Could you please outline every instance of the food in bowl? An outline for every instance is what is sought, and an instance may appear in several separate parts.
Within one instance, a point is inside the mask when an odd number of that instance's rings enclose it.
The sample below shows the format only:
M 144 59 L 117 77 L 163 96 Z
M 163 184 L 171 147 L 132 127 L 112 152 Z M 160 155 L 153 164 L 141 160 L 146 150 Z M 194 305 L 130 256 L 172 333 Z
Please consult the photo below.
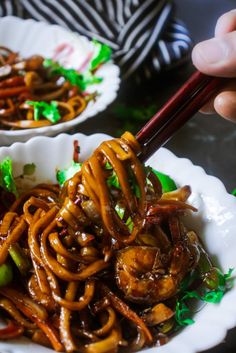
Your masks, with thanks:
M 96 50 L 90 59 L 86 63 L 86 71 L 80 72 L 75 69 L 63 67 L 56 61 L 52 59 L 47 59 L 39 55 L 31 56 L 27 58 L 23 58 L 17 53 L 5 47 L 0 47 L 0 129 L 27 129 L 38 128 L 66 122 L 72 120 L 82 113 L 90 100 L 96 100 L 97 93 L 89 93 L 85 91 L 89 85 L 101 82 L 103 79 L 96 76 L 96 71 L 98 67 L 110 59 L 111 52 L 110 48 L 95 41 Z
M 177 190 L 174 181 L 150 168 L 144 168 L 137 157 L 140 148 L 133 135 L 126 133 L 119 139 L 103 142 L 90 158 L 81 165 L 77 159 L 77 149 L 75 155 L 75 160 L 69 170 L 57 172 L 60 185 L 42 184 L 21 194 L 16 200 L 12 200 L 12 193 L 18 194 L 12 179 L 11 162 L 7 158 L 1 166 L 1 183 L 11 194 L 2 189 L 2 210 L 0 262 L 1 266 L 1 307 L 9 325 L 0 332 L 1 338 L 5 339 L 25 334 L 35 342 L 51 346 L 56 350 L 91 352 L 136 351 L 146 346 L 164 343 L 179 326 L 192 323 L 187 301 L 192 297 L 217 303 L 228 288 L 231 271 L 225 275 L 211 265 L 211 261 L 204 250 L 199 237 L 184 225 L 183 215 L 188 211 L 195 212 L 196 208 L 186 203 L 190 193 L 188 185 Z M 72 178 L 66 179 L 74 167 L 77 171 Z M 25 170 L 33 168 L 28 165 Z

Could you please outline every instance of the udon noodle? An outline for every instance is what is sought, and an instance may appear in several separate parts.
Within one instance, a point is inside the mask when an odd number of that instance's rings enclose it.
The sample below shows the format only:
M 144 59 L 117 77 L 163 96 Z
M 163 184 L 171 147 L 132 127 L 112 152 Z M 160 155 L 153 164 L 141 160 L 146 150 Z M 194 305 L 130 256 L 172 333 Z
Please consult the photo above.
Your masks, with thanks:
M 125 133 L 121 138 L 103 142 L 83 164 L 81 170 L 65 183 L 61 191 L 57 185 L 41 184 L 25 192 L 2 211 L 0 231 L 0 265 L 10 261 L 9 252 L 14 246 L 19 249 L 28 263 L 28 269 L 15 269 L 13 280 L 10 284 L 0 287 L 0 304 L 1 316 L 6 319 L 7 326 L 0 330 L 0 339 L 8 339 L 23 335 L 40 344 L 51 347 L 57 351 L 92 353 L 133 352 L 145 347 L 165 343 L 167 338 L 168 327 L 173 329 L 175 304 L 181 282 L 189 272 L 197 266 L 199 258 L 199 241 L 195 233 L 186 229 L 181 218 L 187 210 L 196 211 L 186 201 L 190 193 L 190 188 L 186 186 L 171 192 L 163 193 L 160 182 L 151 169 L 145 170 L 137 156 L 140 150 L 139 144 L 131 134 Z M 107 181 L 112 174 L 118 179 L 119 188 L 111 187 Z
M 69 121 L 73 119 L 83 112 L 89 100 L 94 99 L 95 95 L 83 92 L 78 85 L 72 83 L 60 73 L 52 74 L 52 70 L 44 65 L 45 61 L 42 56 L 36 55 L 30 57 L 26 59 L 21 58 L 19 54 L 4 47 L 0 47 L 0 129 L 25 129 L 36 128 Z M 38 104 L 40 110 L 47 110 L 51 108 L 51 114 L 43 114 L 35 113 L 35 106 Z

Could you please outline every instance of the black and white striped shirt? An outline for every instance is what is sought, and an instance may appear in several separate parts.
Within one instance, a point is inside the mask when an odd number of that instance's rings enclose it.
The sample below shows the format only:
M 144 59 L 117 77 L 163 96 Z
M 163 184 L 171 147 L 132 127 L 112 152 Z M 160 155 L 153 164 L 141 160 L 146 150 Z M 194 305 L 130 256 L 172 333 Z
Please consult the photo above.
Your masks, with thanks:
M 174 11 L 172 1 L 166 0 L 0 0 L 0 16 L 13 15 L 24 18 L 33 18 L 40 21 L 45 21 L 66 27 L 90 38 L 95 38 L 101 42 L 108 44 L 113 49 L 113 58 L 117 64 L 121 67 L 123 78 L 127 78 L 136 72 L 136 76 L 141 74 L 148 78 L 152 76 L 154 72 L 158 72 L 163 69 L 167 69 L 185 60 L 190 51 L 192 43 L 188 31 L 182 22 L 174 18 Z

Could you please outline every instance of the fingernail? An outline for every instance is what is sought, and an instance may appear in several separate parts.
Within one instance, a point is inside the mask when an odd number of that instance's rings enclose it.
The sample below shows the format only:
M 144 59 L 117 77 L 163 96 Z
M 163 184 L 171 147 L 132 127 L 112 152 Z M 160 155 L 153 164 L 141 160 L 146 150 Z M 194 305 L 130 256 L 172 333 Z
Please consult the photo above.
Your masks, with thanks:
M 203 60 L 208 64 L 217 64 L 225 60 L 227 57 L 230 49 L 226 42 L 220 39 L 220 38 L 216 38 L 214 39 L 208 40 L 198 44 L 196 48 L 196 54 Z

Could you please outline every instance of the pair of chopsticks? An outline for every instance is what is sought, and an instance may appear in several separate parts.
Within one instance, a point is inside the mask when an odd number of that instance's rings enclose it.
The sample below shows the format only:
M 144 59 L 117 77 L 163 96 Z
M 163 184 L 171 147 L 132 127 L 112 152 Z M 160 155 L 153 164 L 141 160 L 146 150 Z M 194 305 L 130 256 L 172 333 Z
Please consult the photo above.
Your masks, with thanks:
M 148 122 L 137 134 L 136 138 L 142 147 L 142 151 L 139 157 L 144 163 L 154 152 L 168 141 L 177 130 L 178 130 L 217 92 L 226 79 L 208 76 L 196 71 L 176 93 Z

